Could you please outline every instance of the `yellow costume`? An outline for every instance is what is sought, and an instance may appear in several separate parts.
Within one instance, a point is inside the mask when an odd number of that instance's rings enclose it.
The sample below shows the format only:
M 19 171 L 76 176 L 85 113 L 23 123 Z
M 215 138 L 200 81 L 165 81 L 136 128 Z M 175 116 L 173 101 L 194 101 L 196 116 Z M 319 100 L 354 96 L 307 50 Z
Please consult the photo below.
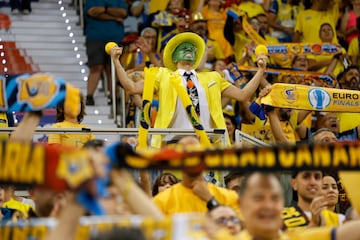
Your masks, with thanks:
M 153 128 L 169 128 L 172 120 L 175 113 L 177 97 L 177 93 L 175 89 L 172 85 L 168 80 L 172 71 L 166 68 L 159 68 L 155 81 L 155 90 L 158 91 L 159 101 L 159 107 L 156 120 Z M 230 86 L 231 84 L 220 76 L 220 74 L 216 72 L 202 72 L 196 74 L 197 77 L 206 94 L 206 97 L 208 102 L 210 115 L 215 128 L 226 128 L 225 121 L 223 117 L 221 102 L 221 92 Z M 154 135 L 152 139 L 152 146 L 156 147 L 160 147 L 161 143 L 162 137 L 158 135 Z
M 86 142 L 95 138 L 96 137 L 92 134 L 49 134 L 48 139 L 48 143 L 51 144 L 62 144 L 67 146 L 71 146 L 79 148 L 83 146 Z M 63 122 L 56 123 L 52 125 L 52 128 L 76 128 L 80 129 L 85 128 L 91 128 L 89 127 L 81 124 L 69 122 L 69 121 L 64 120 Z
M 205 213 L 208 211 L 207 207 L 207 203 L 199 198 L 198 196 L 193 193 L 192 189 L 187 188 L 180 183 L 177 183 L 170 188 L 165 191 L 158 194 L 153 199 L 155 203 L 161 210 L 164 214 L 169 215 L 177 213 L 202 212 Z M 219 203 L 223 205 L 227 205 L 233 208 L 238 212 L 239 212 L 238 202 L 239 198 L 236 192 L 234 191 L 219 187 L 213 184 L 208 183 L 208 189 L 210 193 L 214 196 Z

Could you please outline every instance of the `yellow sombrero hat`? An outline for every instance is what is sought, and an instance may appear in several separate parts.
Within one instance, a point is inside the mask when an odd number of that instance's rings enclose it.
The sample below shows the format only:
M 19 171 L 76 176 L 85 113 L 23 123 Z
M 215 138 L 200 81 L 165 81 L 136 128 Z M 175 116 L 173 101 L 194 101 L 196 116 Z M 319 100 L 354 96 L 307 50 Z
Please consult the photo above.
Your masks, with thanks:
M 176 35 L 172 38 L 169 41 L 166 45 L 164 49 L 163 61 L 165 66 L 173 71 L 177 69 L 176 65 L 172 60 L 175 49 L 182 43 L 186 42 L 194 44 L 197 50 L 196 55 L 196 60 L 194 64 L 194 70 L 198 67 L 203 56 L 205 51 L 205 41 L 198 35 L 194 33 L 188 32 L 184 32 L 186 33 L 181 33 Z

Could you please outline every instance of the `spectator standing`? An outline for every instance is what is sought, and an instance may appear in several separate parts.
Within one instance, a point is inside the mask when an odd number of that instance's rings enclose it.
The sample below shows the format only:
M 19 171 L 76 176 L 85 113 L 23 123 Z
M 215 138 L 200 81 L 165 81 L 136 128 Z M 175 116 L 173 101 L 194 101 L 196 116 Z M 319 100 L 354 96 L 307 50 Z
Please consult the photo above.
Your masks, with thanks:
M 31 10 L 31 0 L 10 0 L 11 13 L 14 15 L 21 13 L 25 15 L 26 15 L 30 14 Z
M 292 42 L 293 33 L 296 22 L 296 18 L 300 11 L 303 11 L 304 8 L 300 0 L 271 0 L 270 7 L 268 11 L 269 24 L 273 29 L 271 35 L 276 38 L 281 42 Z
M 223 33 L 226 20 L 226 9 L 222 5 L 222 1 L 218 0 L 209 0 L 204 6 L 204 0 L 201 0 L 198 8 L 198 12 L 201 12 L 204 17 L 207 21 L 207 28 L 208 32 L 207 34 L 210 39 L 214 39 L 218 43 L 225 58 L 231 57 L 233 55 L 232 48 L 228 41 L 225 38 Z
M 312 3 L 311 8 L 300 12 L 297 17 L 296 22 L 293 42 L 316 43 L 320 43 L 321 39 L 319 35 L 320 28 L 323 23 L 329 23 L 334 33 L 332 43 L 338 43 L 337 38 L 335 30 L 339 15 L 338 5 L 332 0 L 313 0 Z
M 86 36 L 86 48 L 88 60 L 88 64 L 90 69 L 87 84 L 87 88 L 86 105 L 93 105 L 95 104 L 93 96 L 96 90 L 100 77 L 105 69 L 110 94 L 109 103 L 111 103 L 112 85 L 110 82 L 111 78 L 110 69 L 110 57 L 105 53 L 104 48 L 107 42 L 115 42 L 119 44 L 124 36 L 124 26 L 123 24 L 124 20 L 127 16 L 127 6 L 124 0 L 92 0 L 90 1 L 86 1 L 84 13 L 86 14 L 86 28 L 85 32 Z
M 346 11 L 341 20 L 341 32 L 345 35 L 347 44 L 350 44 L 351 41 L 359 36 L 359 32 L 357 26 L 357 20 L 360 16 L 360 1 L 358 0 L 351 0 L 351 8 Z

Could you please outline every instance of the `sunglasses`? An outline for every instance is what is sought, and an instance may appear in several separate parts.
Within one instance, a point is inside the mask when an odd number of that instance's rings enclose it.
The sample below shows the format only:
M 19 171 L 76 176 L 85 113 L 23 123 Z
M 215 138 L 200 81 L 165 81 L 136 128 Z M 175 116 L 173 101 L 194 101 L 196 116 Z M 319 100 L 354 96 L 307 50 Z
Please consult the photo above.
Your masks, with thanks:
M 232 217 L 228 218 L 220 218 L 215 220 L 215 221 L 218 225 L 222 225 L 225 226 L 229 224 L 227 223 L 238 224 L 240 223 L 240 219 L 236 217 Z

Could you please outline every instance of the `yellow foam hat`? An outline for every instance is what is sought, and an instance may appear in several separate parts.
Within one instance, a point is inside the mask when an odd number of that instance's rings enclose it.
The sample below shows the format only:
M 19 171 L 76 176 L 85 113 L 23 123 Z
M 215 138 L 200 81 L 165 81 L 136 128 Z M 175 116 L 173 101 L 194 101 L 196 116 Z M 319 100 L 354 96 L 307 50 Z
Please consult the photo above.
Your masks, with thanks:
M 164 49 L 164 53 L 163 60 L 165 67 L 166 67 L 174 71 L 177 69 L 176 65 L 172 60 L 175 49 L 182 43 L 192 43 L 196 48 L 196 60 L 194 64 L 194 70 L 198 67 L 203 56 L 205 51 L 205 41 L 198 35 L 194 33 L 188 32 L 184 32 L 186 33 L 180 33 L 176 35 L 172 38 L 170 40 L 166 45 Z

